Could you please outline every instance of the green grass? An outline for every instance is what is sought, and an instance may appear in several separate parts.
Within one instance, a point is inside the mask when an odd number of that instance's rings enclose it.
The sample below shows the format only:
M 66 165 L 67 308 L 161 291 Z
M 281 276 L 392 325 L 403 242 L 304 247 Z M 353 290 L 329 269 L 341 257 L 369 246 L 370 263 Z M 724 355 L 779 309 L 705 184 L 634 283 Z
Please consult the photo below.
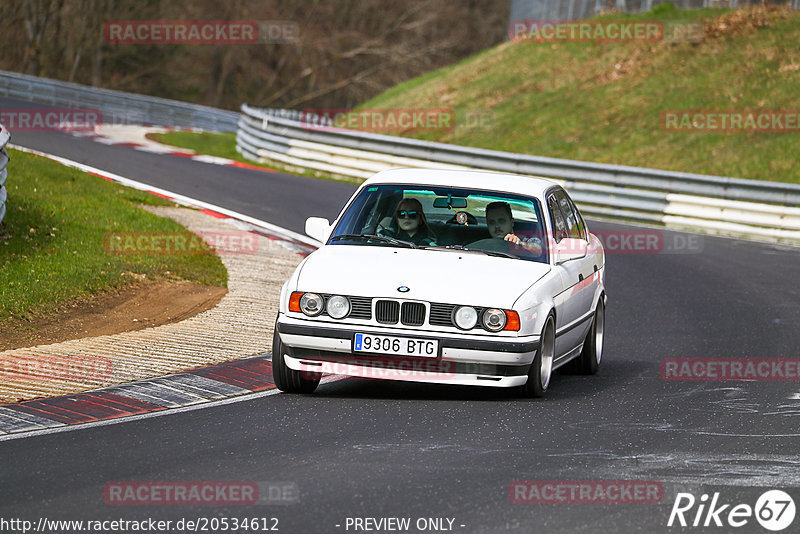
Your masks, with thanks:
M 150 279 L 178 278 L 213 286 L 227 286 L 227 271 L 217 256 L 212 254 L 188 255 L 119 255 L 105 252 L 105 239 L 109 232 L 180 232 L 186 230 L 174 221 L 151 214 L 140 208 L 138 204 L 171 205 L 165 201 L 149 194 L 121 186 L 33 155 L 10 149 L 9 177 L 6 185 L 8 192 L 8 211 L 0 229 L 0 321 L 9 319 L 30 320 L 56 310 L 67 302 L 131 284 L 134 274 L 145 274 Z
M 171 131 L 169 132 L 152 134 L 148 135 L 158 142 L 181 148 L 189 149 L 194 151 L 199 154 L 210 155 L 226 158 L 251 164 L 258 165 L 257 163 L 243 158 L 235 149 L 236 143 L 236 134 L 227 132 L 225 133 L 212 133 L 208 132 L 196 133 L 185 131 Z
M 668 132 L 661 128 L 661 112 L 681 110 L 798 110 L 800 77 L 800 13 L 786 10 L 710 10 L 680 11 L 662 4 L 654 12 L 638 15 L 605 14 L 604 18 L 704 21 L 706 30 L 703 42 L 613 43 L 505 43 L 458 63 L 397 86 L 363 104 L 362 108 L 452 108 L 456 114 L 456 127 L 450 131 L 430 131 L 412 136 L 443 142 L 536 155 L 776 181 L 800 183 L 800 166 L 796 165 L 800 144 L 799 133 L 704 133 Z M 467 123 L 468 114 L 483 118 L 483 124 Z

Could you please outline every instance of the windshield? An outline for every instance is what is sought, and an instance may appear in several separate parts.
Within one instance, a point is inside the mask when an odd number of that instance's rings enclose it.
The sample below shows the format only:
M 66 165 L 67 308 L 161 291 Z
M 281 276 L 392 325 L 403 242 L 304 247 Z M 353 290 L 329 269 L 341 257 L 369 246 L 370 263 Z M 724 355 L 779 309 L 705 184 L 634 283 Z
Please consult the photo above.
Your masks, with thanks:
M 336 226 L 328 243 L 336 245 L 383 246 L 422 248 L 437 250 L 464 250 L 517 259 L 547 263 L 548 259 L 539 202 L 533 198 L 501 192 L 415 185 L 384 185 L 369 186 L 359 193 Z

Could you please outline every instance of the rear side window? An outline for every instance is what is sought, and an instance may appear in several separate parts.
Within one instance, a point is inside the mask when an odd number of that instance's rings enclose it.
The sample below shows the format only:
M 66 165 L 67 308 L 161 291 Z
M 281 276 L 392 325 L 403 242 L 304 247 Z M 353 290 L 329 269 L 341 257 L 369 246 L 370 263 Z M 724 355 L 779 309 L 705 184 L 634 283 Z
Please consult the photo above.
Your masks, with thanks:
M 555 241 L 559 242 L 564 238 L 569 236 L 565 219 L 562 213 L 555 195 L 550 195 L 548 198 L 548 206 L 554 226 L 553 232 Z
M 554 193 L 565 220 L 568 237 L 579 239 L 585 239 L 584 224 L 571 201 L 563 190 L 559 190 Z

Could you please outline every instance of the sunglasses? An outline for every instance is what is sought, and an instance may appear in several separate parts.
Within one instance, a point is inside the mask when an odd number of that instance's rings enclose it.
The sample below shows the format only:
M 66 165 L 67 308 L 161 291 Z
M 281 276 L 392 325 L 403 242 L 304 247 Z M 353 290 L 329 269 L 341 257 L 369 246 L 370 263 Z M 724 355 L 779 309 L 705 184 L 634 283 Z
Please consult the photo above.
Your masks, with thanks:
M 398 217 L 401 218 L 409 218 L 416 219 L 418 216 L 418 211 L 414 210 L 400 210 L 398 213 Z

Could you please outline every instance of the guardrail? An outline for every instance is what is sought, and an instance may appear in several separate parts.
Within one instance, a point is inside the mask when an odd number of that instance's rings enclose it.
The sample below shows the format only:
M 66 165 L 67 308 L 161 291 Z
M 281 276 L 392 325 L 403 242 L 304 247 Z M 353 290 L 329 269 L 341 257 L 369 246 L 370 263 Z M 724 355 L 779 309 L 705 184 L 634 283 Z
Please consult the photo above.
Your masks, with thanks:
M 103 113 L 103 124 L 146 124 L 231 132 L 236 131 L 239 114 L 235 112 L 173 100 L 93 87 L 43 78 L 0 70 L 0 95 L 21 100 L 49 104 L 56 106 L 75 107 L 98 109 Z
M 10 139 L 10 131 L 9 133 L 1 123 L 0 126 L 0 223 L 2 223 L 6 212 L 7 200 L 7 192 L 5 185 L 8 175 L 7 165 L 10 160 L 6 147 Z
M 246 157 L 258 161 L 275 163 L 291 168 L 316 170 L 334 175 L 363 179 L 381 170 L 399 167 L 483 169 L 551 178 L 565 185 L 585 213 L 593 217 L 628 220 L 659 224 L 670 227 L 773 241 L 800 243 L 800 185 L 769 182 L 550 158 L 445 144 L 363 132 L 322 127 L 305 122 L 299 111 L 259 109 L 243 104 L 237 135 L 237 151 Z

